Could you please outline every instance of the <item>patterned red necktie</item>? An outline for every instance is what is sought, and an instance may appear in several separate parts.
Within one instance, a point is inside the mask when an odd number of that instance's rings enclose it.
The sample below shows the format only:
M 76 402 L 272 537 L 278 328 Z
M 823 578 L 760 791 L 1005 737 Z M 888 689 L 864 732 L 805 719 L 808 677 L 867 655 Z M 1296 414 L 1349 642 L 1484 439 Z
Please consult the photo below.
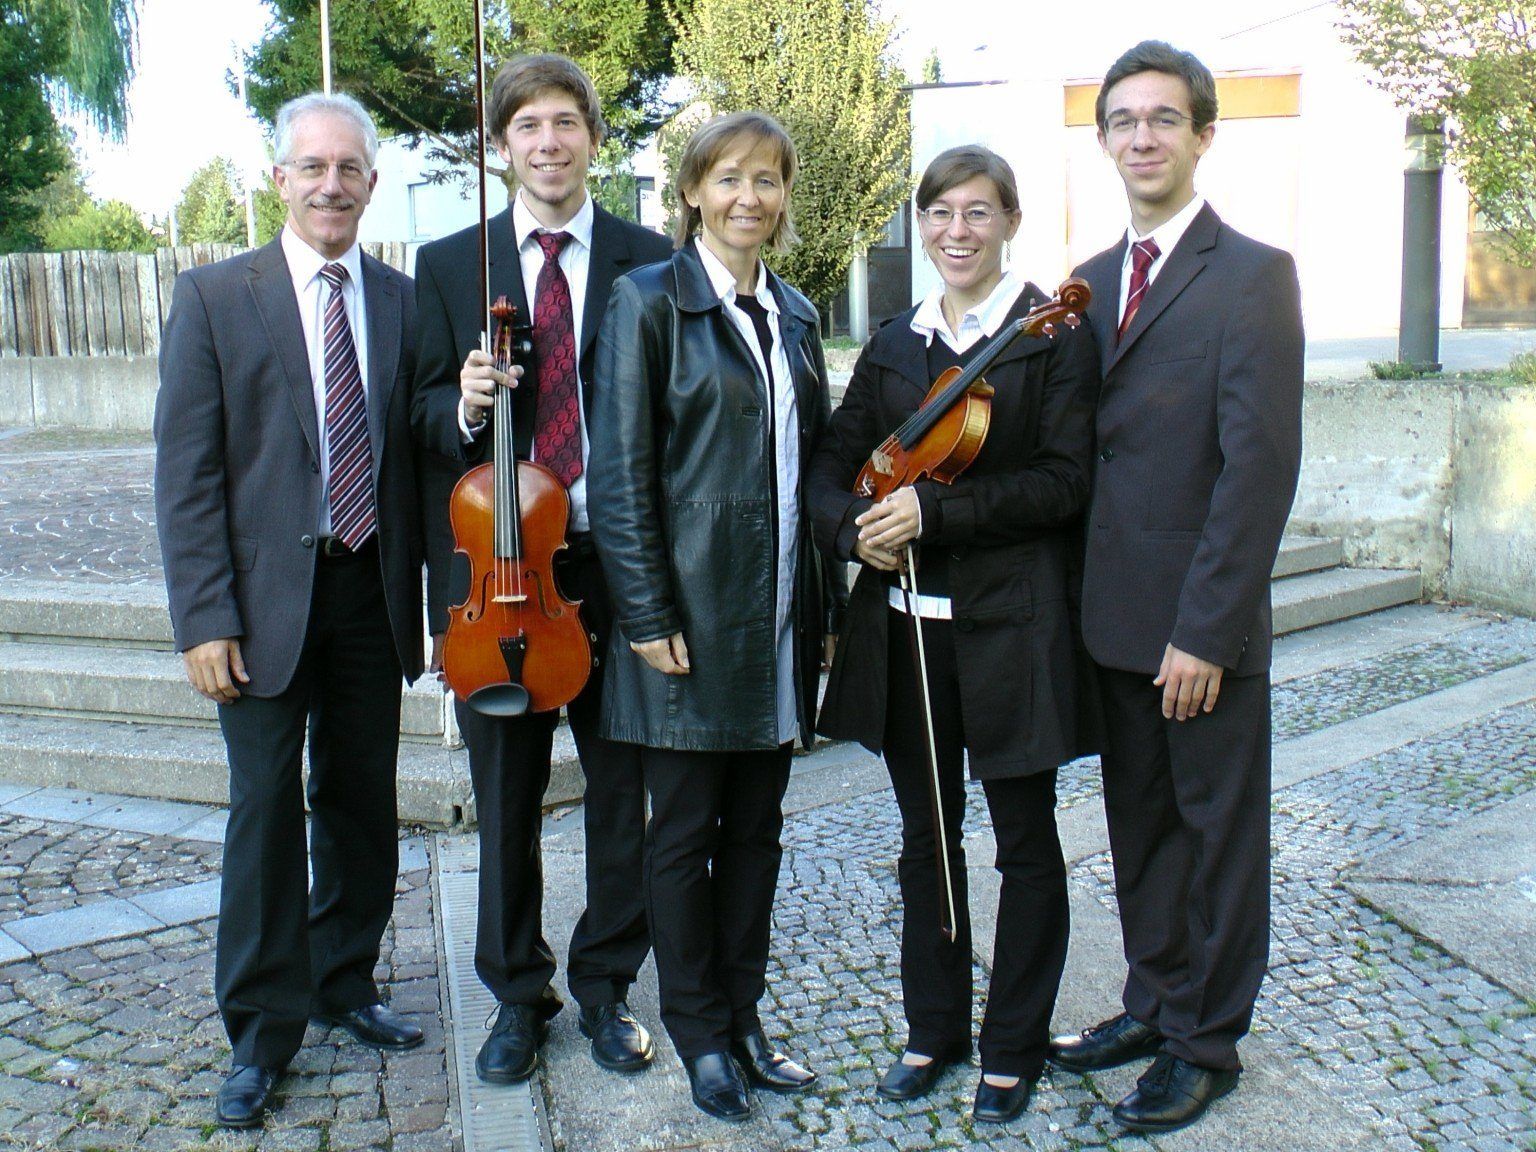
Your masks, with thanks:
M 1151 238 L 1133 243 L 1132 266 L 1128 294 L 1124 312 L 1118 331 L 1117 339 L 1123 339 L 1147 291 L 1149 269 L 1161 254 L 1156 242 Z
M 537 233 L 537 239 L 546 259 L 537 279 L 532 338 L 538 387 L 535 414 L 534 460 L 552 470 L 567 488 L 580 476 L 583 469 L 573 308 L 569 284 L 557 259 L 571 235 L 562 233 Z
M 330 288 L 324 315 L 325 428 L 329 465 L 328 492 L 332 533 L 350 549 L 355 550 L 376 530 L 376 519 L 371 454 L 364 390 L 352 332 L 344 305 L 342 285 L 349 275 L 345 265 L 331 262 L 319 272 Z

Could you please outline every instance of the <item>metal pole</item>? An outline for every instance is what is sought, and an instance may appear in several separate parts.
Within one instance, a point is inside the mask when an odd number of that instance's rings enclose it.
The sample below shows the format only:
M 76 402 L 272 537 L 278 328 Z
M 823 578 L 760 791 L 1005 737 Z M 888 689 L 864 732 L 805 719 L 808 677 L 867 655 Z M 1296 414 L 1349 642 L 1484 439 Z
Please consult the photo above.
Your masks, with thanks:
M 328 95 L 332 93 L 331 44 L 329 13 L 330 9 L 329 0 L 320 0 L 320 20 L 323 92 Z
M 1398 361 L 1430 372 L 1440 372 L 1439 351 L 1441 196 L 1444 147 L 1443 122 L 1429 118 L 1410 116 L 1407 122 L 1404 191 L 1404 218 L 1400 325 Z
M 849 267 L 848 278 L 849 337 L 861 345 L 868 339 L 869 330 L 868 277 L 867 249 L 860 247 L 855 253 Z
M 247 247 L 256 248 L 256 222 L 253 197 L 251 173 L 247 170 L 240 173 L 244 193 L 244 204 L 246 223 Z M 247 75 L 242 53 L 236 47 L 235 60 L 235 67 L 238 80 L 239 98 L 243 108 L 247 109 Z

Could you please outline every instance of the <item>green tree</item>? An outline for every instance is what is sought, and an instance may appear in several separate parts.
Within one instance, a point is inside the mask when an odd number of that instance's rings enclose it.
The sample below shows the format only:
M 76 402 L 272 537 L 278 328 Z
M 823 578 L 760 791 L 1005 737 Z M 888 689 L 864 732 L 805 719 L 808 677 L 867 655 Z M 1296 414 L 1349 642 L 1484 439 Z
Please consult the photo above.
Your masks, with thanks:
M 120 140 L 127 123 L 127 92 L 135 71 L 138 48 L 138 0 L 21 0 L 19 7 L 29 21 L 44 21 L 59 27 L 64 51 L 48 74 L 50 89 L 63 109 L 86 116 L 98 130 Z
M 777 116 L 796 143 L 802 167 L 792 197 L 793 218 L 802 241 L 789 252 L 768 256 L 776 270 L 824 308 L 842 288 L 854 250 L 877 236 L 909 192 L 909 119 L 902 74 L 891 59 L 891 25 L 879 19 L 865 0 L 695 0 L 691 12 L 674 13 L 677 60 L 708 106 L 721 111 L 756 108 Z M 689 113 L 669 130 L 662 151 L 671 172 L 694 114 Z
M 178 242 L 182 244 L 207 243 L 245 244 L 247 237 L 243 190 L 231 160 L 218 156 L 199 168 L 189 180 L 175 209 L 178 228 Z
M 942 67 L 938 49 L 933 48 L 923 62 L 921 79 L 924 84 L 937 84 L 942 82 Z
M 90 202 L 73 212 L 49 222 L 43 237 L 43 249 L 50 251 L 87 250 L 148 252 L 156 248 L 156 238 L 141 220 L 134 209 L 124 201 L 115 200 L 101 203 Z
M 1536 0 L 1340 0 L 1342 36 L 1361 62 L 1375 71 L 1374 81 L 1409 113 L 1447 122 L 1449 154 L 1483 217 L 1499 233 L 1511 258 L 1528 265 L 1536 260 L 1536 76 Z
M 70 154 L 44 95 L 42 83 L 63 57 L 63 33 L 58 21 L 48 18 L 30 18 L 22 0 L 0 0 L 0 253 L 35 248 L 41 239 L 39 229 L 42 210 L 36 195 L 69 166 Z

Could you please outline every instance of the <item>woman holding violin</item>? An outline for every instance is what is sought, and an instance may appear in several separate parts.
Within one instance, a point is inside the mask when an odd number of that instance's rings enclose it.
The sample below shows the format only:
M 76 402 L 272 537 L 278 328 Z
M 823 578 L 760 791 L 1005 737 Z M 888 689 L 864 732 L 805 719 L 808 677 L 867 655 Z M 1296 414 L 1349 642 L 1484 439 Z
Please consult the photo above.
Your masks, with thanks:
M 803 1091 L 815 1075 L 778 1053 L 765 1035 L 756 1007 L 765 989 L 772 906 L 781 857 L 782 804 L 795 737 L 809 744 L 822 651 L 824 580 L 803 502 L 801 473 L 827 424 L 829 401 L 816 312 L 805 298 L 764 268 L 761 251 L 793 241 L 788 201 L 797 166 L 795 147 L 777 121 L 760 112 L 715 117 L 688 140 L 677 180 L 684 204 L 672 260 L 638 270 L 616 282 L 597 346 L 589 496 L 595 541 L 616 607 L 603 696 L 603 736 L 638 745 L 650 806 L 646 894 L 660 989 L 660 1015 L 688 1072 L 694 1102 L 709 1115 L 738 1122 L 750 1114 L 748 1083 L 773 1091 Z
M 1077 755 L 1072 631 L 1068 611 L 1070 543 L 1088 496 L 1098 357 L 1090 327 L 1058 326 L 1053 338 L 1026 335 L 1009 344 L 985 370 L 992 391 L 986 435 L 970 466 L 950 484 L 925 479 L 899 487 L 879 502 L 852 493 L 866 462 L 887 469 L 886 437 L 911 419 L 940 374 L 986 355 L 991 338 L 1048 296 L 1003 268 L 1005 248 L 1022 221 L 1016 181 L 1009 164 L 982 146 L 946 150 L 927 167 L 916 194 L 922 248 L 944 285 L 870 338 L 807 476 L 817 542 L 839 558 L 861 562 L 818 725 L 819 732 L 883 752 L 903 821 L 898 871 L 903 907 L 901 972 L 908 1036 L 905 1053 L 878 1082 L 880 1096 L 901 1101 L 926 1095 L 949 1065 L 967 1060 L 972 1049 L 971 944 L 962 843 L 965 763 L 982 784 L 995 830 L 1002 883 L 990 993 L 980 1035 L 982 1073 L 973 1111 L 978 1121 L 1005 1122 L 1022 1112 L 1046 1060 L 1049 1022 L 1065 959 L 1068 931 L 1066 875 L 1054 819 L 1056 769 Z M 915 595 L 907 594 L 897 568 L 915 569 Z M 918 639 L 926 668 L 926 693 L 919 680 Z

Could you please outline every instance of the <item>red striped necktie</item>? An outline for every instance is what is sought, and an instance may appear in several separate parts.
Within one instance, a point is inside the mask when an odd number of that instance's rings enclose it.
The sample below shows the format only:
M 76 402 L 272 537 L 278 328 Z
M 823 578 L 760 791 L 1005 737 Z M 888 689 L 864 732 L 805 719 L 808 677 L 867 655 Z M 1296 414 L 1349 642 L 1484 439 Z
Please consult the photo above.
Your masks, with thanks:
M 1132 247 L 1132 268 L 1125 310 L 1118 330 L 1117 339 L 1123 339 L 1147 291 L 1149 282 L 1148 275 L 1150 268 L 1161 254 L 1155 240 L 1149 238 L 1134 243 Z
M 319 272 L 330 288 L 324 315 L 325 428 L 329 462 L 328 492 L 332 533 L 350 549 L 355 550 L 377 529 L 371 454 L 364 389 L 351 327 L 345 310 L 342 287 L 349 274 L 343 264 L 331 263 Z

